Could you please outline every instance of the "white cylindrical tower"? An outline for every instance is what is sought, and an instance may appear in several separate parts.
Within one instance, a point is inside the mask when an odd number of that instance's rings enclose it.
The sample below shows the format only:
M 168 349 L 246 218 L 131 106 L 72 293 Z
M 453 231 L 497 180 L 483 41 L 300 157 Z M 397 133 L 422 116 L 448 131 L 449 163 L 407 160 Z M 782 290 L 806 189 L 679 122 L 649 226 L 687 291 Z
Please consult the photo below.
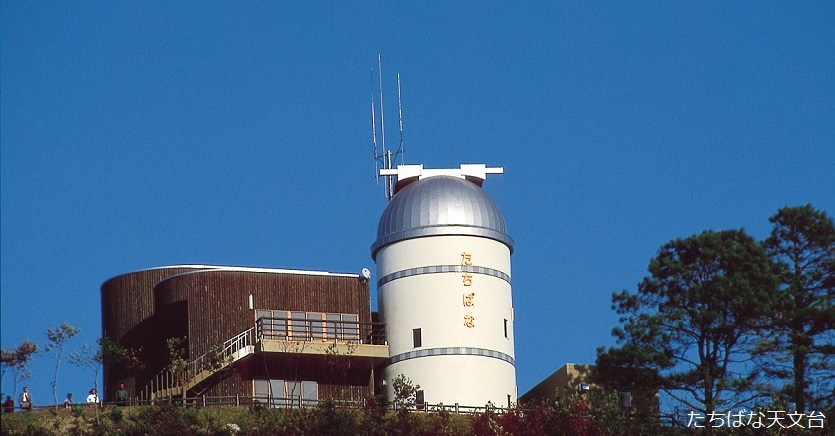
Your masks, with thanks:
M 388 398 L 392 398 L 392 381 L 401 373 L 421 387 L 423 401 L 432 404 L 483 406 L 489 403 L 504 407 L 517 399 L 514 352 L 510 257 L 513 242 L 506 232 L 504 220 L 497 205 L 480 187 L 487 173 L 502 172 L 482 165 L 463 165 L 457 170 L 427 170 L 419 166 L 399 166 L 397 187 L 379 222 L 377 240 L 372 247 L 372 257 L 376 260 L 378 285 L 378 307 L 380 318 L 385 324 L 391 354 L 383 373 Z

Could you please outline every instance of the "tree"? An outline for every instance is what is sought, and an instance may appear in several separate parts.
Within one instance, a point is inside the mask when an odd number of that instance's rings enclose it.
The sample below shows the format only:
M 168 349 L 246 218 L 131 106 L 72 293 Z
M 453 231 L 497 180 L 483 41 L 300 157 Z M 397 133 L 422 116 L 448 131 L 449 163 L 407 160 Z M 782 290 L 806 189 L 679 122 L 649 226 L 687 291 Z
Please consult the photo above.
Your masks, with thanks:
M 139 357 L 142 349 L 126 348 L 122 347 L 117 343 L 105 336 L 100 338 L 97 342 L 97 346 L 92 346 L 88 344 L 84 344 L 80 352 L 74 350 L 70 355 L 70 363 L 77 366 L 91 370 L 94 376 L 94 387 L 98 390 L 97 382 L 99 374 L 103 366 L 108 365 L 109 370 L 114 370 L 118 369 L 130 371 L 144 369 L 144 364 Z
M 186 355 L 187 337 L 173 337 L 166 340 L 169 360 L 169 364 L 166 366 L 166 370 L 170 373 L 174 382 L 174 386 L 183 386 L 183 396 L 185 399 L 186 393 L 186 374 L 188 367 L 188 361 Z
M 413 384 L 412 380 L 407 377 L 403 374 L 400 374 L 393 380 L 392 385 L 394 397 L 393 402 L 396 409 L 405 410 L 415 407 L 416 404 L 417 394 L 420 389 L 420 385 Z
M 348 386 L 348 380 L 353 364 L 352 358 L 356 351 L 358 345 L 348 342 L 344 344 L 344 352 L 341 352 L 337 342 L 332 342 L 325 350 L 325 360 L 327 367 L 327 377 L 328 383 L 340 387 L 340 396 L 345 400 L 346 393 L 350 395 L 349 399 L 354 400 L 360 400 L 363 398 L 354 397 L 352 390 Z
M 55 367 L 54 378 L 51 384 L 54 396 L 56 411 L 58 407 L 57 384 L 60 365 L 66 344 L 66 342 L 79 333 L 79 329 L 73 326 L 68 323 L 64 322 L 60 326 L 47 329 L 46 335 L 49 343 L 45 346 L 44 351 L 52 355 L 55 361 Z
M 14 362 L 14 355 L 12 349 L 2 348 L 4 349 L 0 349 L 0 386 L 3 386 L 2 381 L 4 380 L 6 372 L 11 368 Z M 0 398 L 2 398 L 6 393 L 0 390 Z
M 97 386 L 98 376 L 103 363 L 101 348 L 97 348 L 87 343 L 83 344 L 80 352 L 76 351 L 71 352 L 69 362 L 74 365 L 91 370 L 94 374 L 93 385 L 98 392 L 98 384 Z
M 620 321 L 624 325 L 613 330 L 619 346 L 598 351 L 598 379 L 622 390 L 641 389 L 659 389 L 691 410 L 709 414 L 722 408 L 728 410 L 757 396 L 752 390 L 757 379 L 757 372 L 748 369 L 747 345 L 754 339 L 772 308 L 775 286 L 769 261 L 760 245 L 742 230 L 710 231 L 666 243 L 649 263 L 649 275 L 643 279 L 635 295 L 625 291 L 613 294 L 613 307 L 621 316 Z
M 132 348 L 134 347 L 123 347 L 118 343 L 112 340 L 108 336 L 99 338 L 98 343 L 101 356 L 101 364 L 107 366 L 110 371 L 123 371 L 129 375 L 145 369 L 145 364 L 141 357 L 142 353 L 142 347 Z
M 809 406 L 816 410 L 824 410 L 835 403 L 835 298 L 835 227 L 831 218 L 823 211 L 817 210 L 808 204 L 804 206 L 784 207 L 768 220 L 774 224 L 770 235 L 763 243 L 767 253 L 776 266 L 779 283 L 779 296 L 771 333 L 761 345 L 759 356 L 763 358 L 763 367 L 769 375 L 785 383 L 781 392 L 783 400 L 794 403 L 796 411 L 806 411 Z
M 5 370 L 11 370 L 13 374 L 13 395 L 17 395 L 17 386 L 18 382 L 31 376 L 28 366 L 34 354 L 39 351 L 36 343 L 32 342 L 28 338 L 23 340 L 20 344 L 14 347 L 4 348 L 0 354 L 0 360 L 2 360 L 2 374 L 5 375 Z

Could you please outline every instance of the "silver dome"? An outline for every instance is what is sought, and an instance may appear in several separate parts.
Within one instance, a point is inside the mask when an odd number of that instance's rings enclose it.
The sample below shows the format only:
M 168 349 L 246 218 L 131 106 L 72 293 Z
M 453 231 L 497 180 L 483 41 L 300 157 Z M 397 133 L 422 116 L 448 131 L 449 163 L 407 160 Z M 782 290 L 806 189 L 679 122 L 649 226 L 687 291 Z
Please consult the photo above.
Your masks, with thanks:
M 512 251 L 512 240 L 506 233 L 505 222 L 497 205 L 480 186 L 461 178 L 450 176 L 434 176 L 410 183 L 395 194 L 386 207 L 379 222 L 376 242 L 371 246 L 372 258 L 376 258 L 377 251 L 387 245 L 398 241 L 427 236 L 450 235 L 463 235 L 484 237 L 504 243 Z

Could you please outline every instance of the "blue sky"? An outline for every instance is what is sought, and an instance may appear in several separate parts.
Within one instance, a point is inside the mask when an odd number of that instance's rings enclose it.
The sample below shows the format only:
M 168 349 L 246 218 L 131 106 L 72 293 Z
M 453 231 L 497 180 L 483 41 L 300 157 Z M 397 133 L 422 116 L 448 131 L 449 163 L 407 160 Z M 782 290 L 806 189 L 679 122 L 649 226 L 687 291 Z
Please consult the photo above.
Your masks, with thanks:
M 43 344 L 46 329 L 66 321 L 82 329 L 67 349 L 75 350 L 101 336 L 100 285 L 108 278 L 139 269 L 176 264 L 210 264 L 358 272 L 364 267 L 374 270 L 369 250 L 386 200 L 374 179 L 370 126 L 371 72 L 382 55 L 388 143 L 396 143 L 396 73 L 401 73 L 407 162 L 438 168 L 474 162 L 505 167 L 505 174 L 488 178 L 485 188 L 501 207 L 516 248 L 512 258 L 518 383 L 520 395 L 566 362 L 593 363 L 596 347 L 614 344 L 610 334 L 618 319 L 610 309 L 611 292 L 635 288 L 659 246 L 672 239 L 711 229 L 744 228 L 760 240 L 770 231 L 767 219 L 781 206 L 810 203 L 835 215 L 835 2 L 533 2 L 401 3 L 397 2 L 227 3 L 183 2 L 0 2 L 0 6 L 0 190 L 1 345 L 6 348 L 28 337 Z M 52 360 L 38 355 L 29 381 L 36 403 L 51 402 Z M 79 397 L 92 386 L 92 374 L 63 364 L 58 396 L 70 391 Z M 8 373 L 1 390 L 12 390 Z

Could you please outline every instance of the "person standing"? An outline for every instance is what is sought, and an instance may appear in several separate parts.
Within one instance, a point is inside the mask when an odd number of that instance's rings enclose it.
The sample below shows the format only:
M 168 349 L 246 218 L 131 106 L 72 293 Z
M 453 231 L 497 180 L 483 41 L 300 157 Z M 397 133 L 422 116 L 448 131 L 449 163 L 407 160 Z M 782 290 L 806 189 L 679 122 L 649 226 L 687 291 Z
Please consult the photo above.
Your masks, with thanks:
M 93 404 L 97 405 L 100 404 L 100 400 L 98 394 L 97 396 L 97 391 L 94 387 L 93 390 L 92 388 L 89 395 L 88 395 L 86 400 L 87 404 Z
M 116 392 L 116 398 L 119 404 L 122 405 L 126 405 L 128 400 L 128 393 L 125 387 L 125 383 L 120 383 L 119 388 Z
M 31 395 L 28 387 L 24 387 L 23 392 L 20 396 L 19 401 L 21 410 L 28 411 L 32 411 L 33 407 Z
M 13 413 L 14 411 L 15 405 L 14 407 L 14 402 L 11 396 L 7 396 L 5 401 L 2 405 L 3 411 L 3 413 Z
M 68 409 L 72 409 L 73 405 L 72 397 L 72 393 L 68 393 L 66 398 L 64 401 L 64 408 Z

